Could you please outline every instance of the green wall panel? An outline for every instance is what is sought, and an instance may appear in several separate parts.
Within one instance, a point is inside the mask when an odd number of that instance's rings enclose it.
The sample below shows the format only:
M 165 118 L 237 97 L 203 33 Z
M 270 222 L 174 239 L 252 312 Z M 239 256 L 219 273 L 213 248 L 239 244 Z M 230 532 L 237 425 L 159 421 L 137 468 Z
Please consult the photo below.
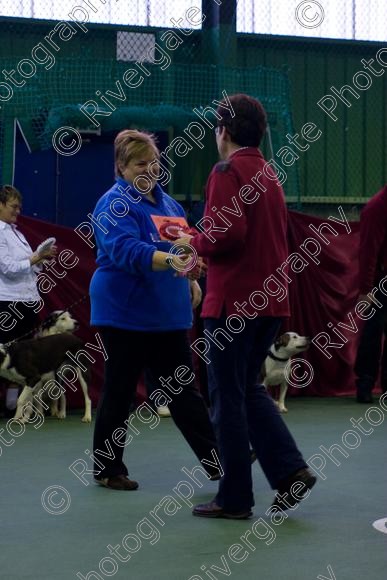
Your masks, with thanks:
M 302 197 L 339 197 L 344 198 L 370 197 L 387 182 L 387 72 L 377 78 L 372 75 L 372 86 L 367 90 L 361 91 L 353 85 L 353 74 L 364 70 L 361 60 L 375 58 L 377 51 L 384 46 L 379 43 L 295 38 L 239 34 L 239 66 L 252 66 L 257 63 L 272 67 L 288 66 L 294 127 L 297 133 L 306 122 L 314 122 L 323 132 L 322 138 L 311 145 L 310 149 L 300 156 L 299 165 L 301 192 Z M 346 83 L 360 94 L 359 100 L 349 94 L 350 108 L 339 100 L 334 114 L 339 118 L 335 122 L 316 105 L 318 100 L 331 93 L 332 85 L 339 91 Z M 374 63 L 376 69 L 381 67 Z

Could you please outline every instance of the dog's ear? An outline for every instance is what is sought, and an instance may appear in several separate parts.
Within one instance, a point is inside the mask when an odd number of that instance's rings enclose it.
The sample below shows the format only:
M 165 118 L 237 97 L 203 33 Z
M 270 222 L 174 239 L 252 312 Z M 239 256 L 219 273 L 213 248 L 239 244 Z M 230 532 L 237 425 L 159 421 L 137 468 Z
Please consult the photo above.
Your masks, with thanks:
M 45 330 L 50 328 L 55 325 L 59 317 L 63 314 L 64 310 L 56 310 L 49 314 L 47 318 L 40 325 L 42 330 Z
M 282 342 L 282 335 L 278 337 L 277 338 L 275 342 L 274 345 L 275 350 L 277 350 L 283 345 Z
M 279 350 L 278 349 L 283 346 L 287 346 L 289 342 L 290 338 L 289 334 L 287 333 L 285 333 L 278 337 L 277 338 L 274 344 L 275 350 Z
M 63 313 L 64 315 L 65 311 L 63 310 L 57 310 L 52 313 L 54 323 L 55 322 L 56 322 Z
M 51 327 L 54 321 L 53 314 L 51 314 L 40 324 L 41 330 L 45 330 Z
M 284 346 L 284 336 L 286 335 L 280 335 L 276 340 L 274 344 L 275 348 L 275 350 L 277 350 L 282 346 Z
M 282 335 L 283 342 L 283 346 L 288 346 L 289 342 L 291 338 L 291 337 L 289 333 L 286 333 Z
M 62 310 L 56 310 L 58 311 L 54 311 L 51 316 L 52 317 L 50 323 L 51 321 L 51 326 L 55 326 L 55 325 L 59 319 L 64 313 L 66 311 Z

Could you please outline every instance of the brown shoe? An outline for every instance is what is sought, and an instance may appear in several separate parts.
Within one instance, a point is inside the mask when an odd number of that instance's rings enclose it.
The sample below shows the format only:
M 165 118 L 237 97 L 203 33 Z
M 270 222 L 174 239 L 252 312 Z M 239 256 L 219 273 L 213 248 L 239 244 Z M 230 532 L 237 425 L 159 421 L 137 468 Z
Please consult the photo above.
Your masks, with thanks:
M 139 486 L 138 482 L 131 480 L 125 475 L 119 475 L 112 477 L 99 479 L 95 478 L 96 483 L 105 487 L 116 490 L 122 490 L 129 491 L 136 490 Z
M 281 510 L 292 509 L 303 499 L 309 489 L 311 489 L 315 484 L 317 480 L 316 476 L 307 468 L 304 468 L 299 470 L 289 477 L 281 481 L 278 487 L 278 492 L 271 506 Z M 294 488 L 295 484 L 300 484 L 295 487 Z
M 237 519 L 247 519 L 253 515 L 251 510 L 247 510 L 242 512 L 236 512 L 232 513 L 224 511 L 221 507 L 217 505 L 215 501 L 211 502 L 197 505 L 194 507 L 192 512 L 194 516 L 212 518 Z

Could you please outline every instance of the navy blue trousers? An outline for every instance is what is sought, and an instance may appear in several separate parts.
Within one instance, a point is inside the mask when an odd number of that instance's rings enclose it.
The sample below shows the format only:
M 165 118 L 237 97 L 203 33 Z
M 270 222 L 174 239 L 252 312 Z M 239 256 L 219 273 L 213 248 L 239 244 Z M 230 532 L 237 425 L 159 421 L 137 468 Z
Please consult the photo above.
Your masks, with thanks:
M 211 417 L 217 439 L 222 467 L 224 471 L 216 498 L 216 504 L 231 512 L 248 510 L 254 503 L 249 442 L 253 446 L 262 469 L 272 488 L 276 489 L 280 481 L 302 468 L 307 466 L 276 406 L 264 387 L 258 383 L 258 375 L 269 348 L 276 336 L 281 324 L 281 319 L 272 317 L 258 317 L 252 320 L 245 320 L 245 329 L 239 333 L 230 332 L 225 326 L 226 316 L 217 319 L 211 318 L 205 319 L 205 327 L 216 339 L 218 343 L 224 345 L 223 350 L 211 341 L 208 357 L 211 361 L 208 365 L 209 393 L 211 404 Z M 223 333 L 215 330 L 221 329 L 233 338 L 231 343 Z
M 381 309 L 375 305 L 371 305 L 375 310 L 374 314 L 370 319 L 365 322 L 362 332 L 358 349 L 355 365 L 355 372 L 357 376 L 356 383 L 358 394 L 369 395 L 373 389 L 379 373 L 379 369 L 381 369 L 381 383 L 383 391 L 387 390 L 387 340 L 385 339 L 384 343 L 383 356 L 382 352 L 383 335 L 387 338 L 387 298 L 383 295 L 377 298 L 382 304 Z

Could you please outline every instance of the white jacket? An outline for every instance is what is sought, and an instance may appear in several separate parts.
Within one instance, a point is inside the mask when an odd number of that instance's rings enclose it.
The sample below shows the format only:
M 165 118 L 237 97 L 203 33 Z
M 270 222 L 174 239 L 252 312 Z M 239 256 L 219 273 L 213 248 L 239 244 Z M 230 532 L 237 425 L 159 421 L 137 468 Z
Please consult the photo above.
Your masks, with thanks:
M 37 272 L 40 269 L 30 265 L 29 259 L 33 252 L 28 242 L 15 225 L 0 220 L 0 301 L 38 301 L 40 298 L 37 287 Z

